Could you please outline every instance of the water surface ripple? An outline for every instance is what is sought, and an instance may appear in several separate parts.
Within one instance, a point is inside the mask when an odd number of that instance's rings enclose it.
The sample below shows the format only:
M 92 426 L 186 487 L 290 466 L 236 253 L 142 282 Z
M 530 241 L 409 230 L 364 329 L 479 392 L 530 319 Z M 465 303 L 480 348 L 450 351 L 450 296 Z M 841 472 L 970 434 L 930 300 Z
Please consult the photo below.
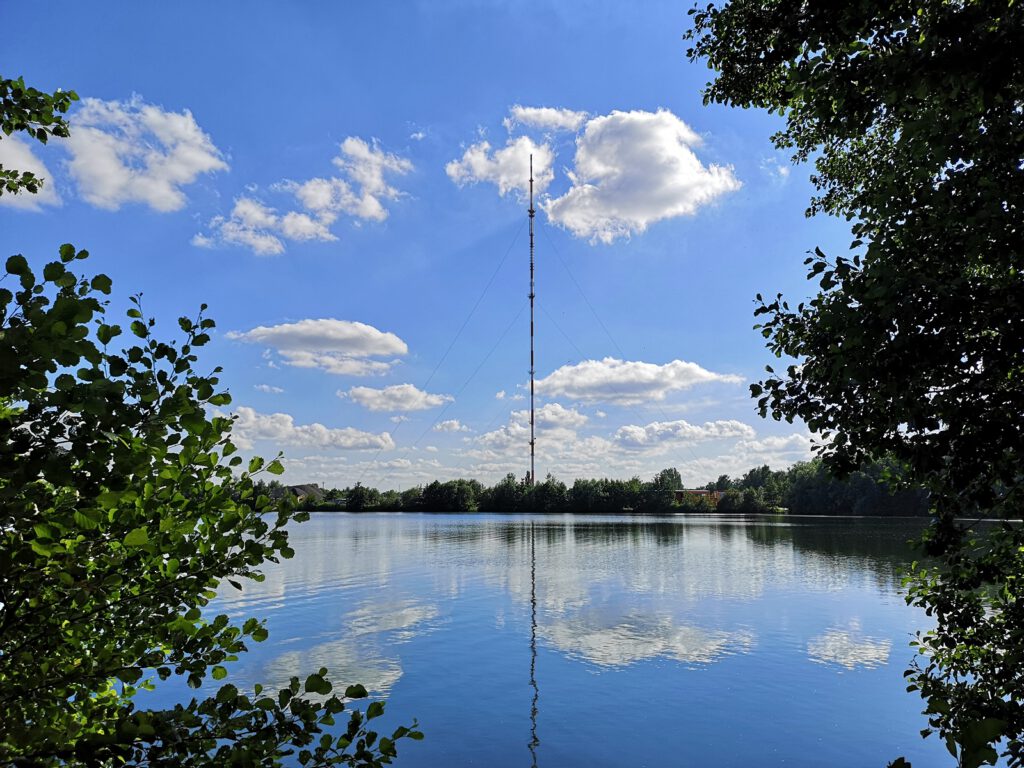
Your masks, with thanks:
M 920 529 L 919 521 L 814 518 L 626 517 L 368 514 L 317 514 L 291 532 L 296 558 L 268 568 L 266 581 L 223 590 L 212 609 L 238 617 L 266 616 L 272 637 L 234 665 L 229 680 L 242 687 L 279 684 L 324 665 L 339 682 L 360 682 L 389 701 L 386 728 L 418 717 L 427 740 L 403 745 L 398 766 L 550 766 L 882 766 L 899 754 L 922 766 L 944 765 L 950 759 L 937 739 L 921 740 L 921 701 L 905 692 L 902 672 L 911 656 L 907 641 L 926 619 L 903 603 L 898 576 L 913 555 L 904 543 Z

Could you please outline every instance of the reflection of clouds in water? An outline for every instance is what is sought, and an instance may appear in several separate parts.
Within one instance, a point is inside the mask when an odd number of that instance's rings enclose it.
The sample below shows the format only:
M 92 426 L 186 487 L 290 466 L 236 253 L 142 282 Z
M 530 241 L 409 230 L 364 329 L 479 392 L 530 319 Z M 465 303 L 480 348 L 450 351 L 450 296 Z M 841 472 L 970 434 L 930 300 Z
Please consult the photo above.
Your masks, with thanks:
M 557 542 L 547 542 L 537 533 L 537 603 L 543 610 L 557 614 L 586 607 L 597 593 L 611 591 L 634 595 L 667 596 L 675 603 L 681 601 L 693 602 L 707 598 L 756 599 L 762 595 L 766 581 L 791 580 L 797 573 L 792 550 L 767 549 L 738 532 L 736 536 L 723 536 L 721 530 L 709 526 L 687 528 L 676 543 L 659 544 L 646 537 L 623 537 L 610 541 L 589 537 L 570 522 L 565 527 L 565 537 Z M 530 594 L 529 571 L 525 569 L 489 569 L 488 575 L 505 585 L 517 598 L 526 599 Z
M 337 687 L 359 682 L 374 694 L 385 695 L 402 676 L 401 662 L 380 649 L 390 644 L 409 640 L 432 629 L 431 623 L 439 616 L 439 610 L 435 605 L 416 602 L 412 600 L 401 600 L 388 603 L 368 601 L 346 615 L 338 632 L 343 637 L 279 655 L 265 664 L 261 672 L 271 686 L 285 685 L 291 676 L 300 676 L 322 667 L 327 667 Z
M 292 651 L 279 655 L 265 664 L 258 675 L 273 690 L 284 686 L 293 675 L 301 678 L 321 667 L 327 667 L 335 687 L 334 693 L 343 692 L 345 685 L 361 683 L 373 694 L 386 695 L 390 689 L 402 676 L 402 669 L 398 660 L 382 657 L 367 649 L 364 643 L 355 643 L 347 639 L 340 639 L 319 644 L 307 649 Z
M 728 632 L 678 624 L 670 617 L 634 617 L 626 619 L 612 626 L 594 626 L 578 618 L 558 621 L 551 625 L 541 627 L 539 633 L 546 640 L 564 652 L 580 657 L 600 666 L 619 667 L 658 657 L 669 658 L 685 663 L 705 664 L 713 662 L 724 656 L 749 651 L 756 642 L 753 634 L 745 631 Z
M 853 669 L 858 666 L 873 668 L 884 665 L 888 662 L 891 645 L 891 640 L 867 637 L 853 631 L 833 629 L 810 640 L 807 647 L 810 658 L 815 662 L 840 665 L 848 669 Z
M 346 635 L 355 637 L 370 634 L 395 633 L 391 639 L 399 642 L 408 640 L 427 631 L 433 627 L 420 626 L 436 619 L 439 614 L 438 608 L 431 604 L 418 604 L 411 600 L 386 603 L 367 603 L 346 615 L 344 622 L 344 630 Z
M 846 528 L 830 529 L 817 550 L 805 542 L 819 543 L 801 528 L 758 521 L 756 525 L 678 517 L 624 521 L 576 517 L 520 519 L 370 515 L 315 515 L 312 521 L 292 530 L 296 558 L 268 568 L 263 584 L 247 583 L 242 594 L 226 588 L 214 608 L 237 615 L 322 616 L 325 633 L 288 638 L 288 624 L 271 625 L 276 643 L 295 649 L 319 640 L 310 650 L 293 650 L 272 662 L 282 679 L 320 664 L 343 671 L 346 680 L 358 680 L 383 692 L 402 674 L 394 647 L 439 626 L 438 601 L 473 599 L 478 588 L 505 591 L 519 608 L 506 612 L 496 603 L 494 625 L 514 627 L 534 595 L 543 639 L 563 652 L 602 666 L 622 666 L 650 658 L 675 659 L 683 663 L 710 663 L 728 654 L 750 650 L 754 641 L 751 634 L 689 625 L 687 615 L 712 623 L 700 606 L 706 601 L 754 602 L 777 590 L 823 592 L 867 588 L 892 577 L 872 567 L 873 560 L 844 550 Z M 849 668 L 885 664 L 890 642 L 863 637 L 855 625 L 816 636 L 807 647 L 812 659 Z M 531 585 L 531 530 L 536 564 L 536 585 Z M 399 591 L 428 598 L 420 601 L 386 596 Z

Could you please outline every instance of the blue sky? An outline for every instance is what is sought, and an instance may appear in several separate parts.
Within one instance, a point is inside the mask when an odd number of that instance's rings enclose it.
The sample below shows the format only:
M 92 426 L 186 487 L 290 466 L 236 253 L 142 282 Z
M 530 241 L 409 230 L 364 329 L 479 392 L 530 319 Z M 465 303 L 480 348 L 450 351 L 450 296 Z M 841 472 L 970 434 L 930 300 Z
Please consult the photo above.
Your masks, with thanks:
M 759 420 L 746 388 L 771 360 L 751 315 L 756 292 L 805 297 L 803 254 L 812 247 L 844 251 L 850 239 L 845 221 L 803 217 L 811 191 L 807 167 L 794 167 L 768 141 L 780 118 L 755 111 L 703 106 L 700 91 L 710 71 L 685 59 L 686 3 L 467 2 L 340 3 L 4 4 L 0 14 L 11 35 L 0 52 L 0 70 L 43 89 L 74 88 L 83 99 L 70 114 L 72 137 L 44 147 L 8 137 L 0 141 L 0 163 L 38 170 L 48 181 L 41 196 L 0 197 L 0 245 L 42 264 L 67 240 L 92 252 L 88 267 L 113 277 L 118 310 L 133 292 L 170 336 L 178 318 L 206 302 L 219 327 L 201 362 L 224 367 L 239 441 L 249 452 L 286 454 L 287 481 L 400 488 L 459 475 L 493 481 L 528 469 L 528 241 L 525 210 L 526 158 L 533 152 L 537 193 L 538 475 L 643 477 L 674 465 L 691 484 L 767 462 L 777 469 L 810 456 L 806 427 Z

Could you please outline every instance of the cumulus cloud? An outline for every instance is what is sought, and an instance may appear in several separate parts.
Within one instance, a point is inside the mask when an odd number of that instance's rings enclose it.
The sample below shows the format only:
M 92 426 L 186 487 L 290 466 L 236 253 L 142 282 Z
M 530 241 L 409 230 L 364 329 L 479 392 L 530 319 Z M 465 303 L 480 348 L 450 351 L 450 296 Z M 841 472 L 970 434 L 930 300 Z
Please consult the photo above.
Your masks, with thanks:
M 702 207 L 742 186 L 730 166 L 703 163 L 694 152 L 702 139 L 688 124 L 668 110 L 648 111 L 613 111 L 609 114 L 594 116 L 564 108 L 512 106 L 504 124 L 511 135 L 523 127 L 543 130 L 577 132 L 573 165 L 567 172 L 569 187 L 562 195 L 551 196 L 543 194 L 554 179 L 555 148 L 547 142 L 539 146 L 526 135 L 510 136 L 504 148 L 495 149 L 484 139 L 467 148 L 460 159 L 451 161 L 445 168 L 450 178 L 460 186 L 485 180 L 496 185 L 502 196 L 513 190 L 521 195 L 526 187 L 528 154 L 534 152 L 535 166 L 544 168 L 535 185 L 540 207 L 552 221 L 579 237 L 606 244 L 645 231 L 653 222 L 696 214 Z
M 577 131 L 587 118 L 587 112 L 569 110 L 564 108 L 540 107 L 526 107 L 519 105 L 515 105 L 510 108 L 509 116 L 503 121 L 506 128 L 510 133 L 518 126 L 522 125 L 548 131 Z
M 669 442 L 682 441 L 699 441 L 729 438 L 752 438 L 756 435 L 754 429 L 748 425 L 735 420 L 719 420 L 698 425 L 691 424 L 683 420 L 662 422 L 656 421 L 644 426 L 634 425 L 626 425 L 619 428 L 613 437 L 619 444 L 630 447 L 647 447 Z
M 793 433 L 789 435 L 770 436 L 755 440 L 744 440 L 737 444 L 737 449 L 745 454 L 757 455 L 762 454 L 782 455 L 789 454 L 797 454 L 802 458 L 810 455 L 814 444 L 811 434 Z
M 467 432 L 471 430 L 457 419 L 443 420 L 433 426 L 434 431 L 443 432 Z
M 377 434 L 362 431 L 351 427 L 339 428 L 329 428 L 319 423 L 300 425 L 295 424 L 293 417 L 284 413 L 262 414 L 251 408 L 242 406 L 236 410 L 232 438 L 241 448 L 252 449 L 254 441 L 263 440 L 279 445 L 350 450 L 393 449 L 395 444 L 388 431 Z
M 536 409 L 535 420 L 535 432 L 544 435 L 545 445 L 568 445 L 576 440 L 578 430 L 588 422 L 587 416 L 572 408 L 566 408 L 558 403 L 548 403 Z M 478 444 L 492 451 L 503 451 L 514 450 L 529 441 L 530 431 L 530 410 L 520 410 L 511 412 L 508 425 L 484 434 L 477 439 Z M 490 458 L 496 458 L 496 454 L 491 454 Z
M 258 391 L 270 394 L 280 394 L 285 391 L 283 388 L 271 385 L 265 384 L 257 384 L 253 387 Z
M 182 188 L 194 182 L 200 175 L 226 170 L 228 166 L 221 152 L 197 123 L 190 111 L 169 112 L 134 97 L 128 101 L 105 101 L 87 97 L 72 117 L 73 129 L 65 144 L 72 155 L 69 168 L 85 201 L 101 208 L 115 210 L 125 203 L 142 203 L 160 212 L 180 210 L 186 204 L 187 198 Z
M 553 170 L 554 152 L 549 144 L 536 144 L 530 137 L 521 136 L 517 138 L 510 138 L 504 148 L 493 150 L 490 143 L 484 140 L 470 146 L 458 160 L 453 160 L 446 165 L 446 172 L 450 179 L 460 186 L 482 182 L 495 184 L 503 197 L 511 191 L 523 196 L 527 193 L 528 187 L 530 156 L 533 155 L 534 190 L 539 196 L 555 178 Z
M 548 403 L 535 410 L 535 425 L 540 428 L 557 428 L 578 429 L 588 422 L 587 416 L 572 408 L 566 408 L 558 403 Z M 510 418 L 512 422 L 522 425 L 529 425 L 530 410 L 512 411 Z
M 357 221 L 383 221 L 390 215 L 385 203 L 399 198 L 403 194 L 388 181 L 390 176 L 408 174 L 414 167 L 409 160 L 383 150 L 376 141 L 368 142 L 358 137 L 348 137 L 341 143 L 339 154 L 331 161 L 340 171 L 340 176 L 318 177 L 299 182 L 287 180 L 274 185 L 273 191 L 290 193 L 301 209 L 282 213 L 251 197 L 239 197 L 230 215 L 214 217 L 209 224 L 210 235 L 197 235 L 192 242 L 202 247 L 209 247 L 218 243 L 241 245 L 261 255 L 276 255 L 286 250 L 283 240 L 331 242 L 338 239 L 330 229 L 340 215 L 346 215 Z
M 0 166 L 7 170 L 15 170 L 19 172 L 30 172 L 44 182 L 37 193 L 33 194 L 23 190 L 17 194 L 7 193 L 0 196 L 0 204 L 25 210 L 38 211 L 45 205 L 55 206 L 61 203 L 52 174 L 42 160 L 37 157 L 30 144 L 15 135 L 0 138 Z
M 362 219 L 383 221 L 389 214 L 381 201 L 398 199 L 400 192 L 386 181 L 385 174 L 404 175 L 413 169 L 412 161 L 381 150 L 376 141 L 371 144 L 358 137 L 348 137 L 341 145 L 341 153 L 332 161 L 357 188 L 350 201 L 342 197 L 340 210 Z
M 397 361 L 380 361 L 369 358 L 407 354 L 408 346 L 397 336 L 363 323 L 326 318 L 322 319 L 309 319 L 272 326 L 260 326 L 244 332 L 232 331 L 225 335 L 230 339 L 262 344 L 275 349 L 286 364 L 296 367 L 320 369 L 333 374 L 359 376 L 383 374 L 391 370 Z
M 577 401 L 612 402 L 625 405 L 664 400 L 669 393 L 686 389 L 697 384 L 710 382 L 741 383 L 742 377 L 711 372 L 692 362 L 676 360 L 662 365 L 638 361 L 624 361 L 609 357 L 602 360 L 587 360 L 577 364 L 563 366 L 535 383 L 537 391 L 546 396 L 562 396 Z
M 374 388 L 362 386 L 352 387 L 346 392 L 339 390 L 337 393 L 339 397 L 348 397 L 370 411 L 399 411 L 403 412 L 416 411 L 437 407 L 455 399 L 449 395 L 427 393 L 410 384 L 401 384 L 380 388 Z
M 683 121 L 666 109 L 652 113 L 643 111 L 614 112 L 589 120 L 577 143 L 573 169 L 570 175 L 571 187 L 564 195 L 543 203 L 550 220 L 565 227 L 576 236 L 606 243 L 644 231 L 651 223 L 670 218 L 695 214 L 698 209 L 724 194 L 738 189 L 740 185 L 731 168 L 712 164 L 704 166 L 692 150 L 700 144 L 700 137 Z

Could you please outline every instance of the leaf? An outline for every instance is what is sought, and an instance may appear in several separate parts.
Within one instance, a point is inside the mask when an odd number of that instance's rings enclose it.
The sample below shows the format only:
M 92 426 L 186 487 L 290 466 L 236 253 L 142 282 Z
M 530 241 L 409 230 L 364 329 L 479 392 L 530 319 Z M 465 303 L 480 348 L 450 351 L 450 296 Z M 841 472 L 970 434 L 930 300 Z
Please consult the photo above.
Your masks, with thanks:
M 140 547 L 148 544 L 150 540 L 146 527 L 138 527 L 129 532 L 123 539 L 124 546 L 129 547 Z
M 91 287 L 95 290 L 97 290 L 104 294 L 109 295 L 110 293 L 112 282 L 110 278 L 102 273 L 92 278 Z
M 332 689 L 332 684 L 319 674 L 314 673 L 308 676 L 304 685 L 304 690 L 309 693 L 313 693 L 325 695 L 330 693 Z
M 10 256 L 6 261 L 6 269 L 7 273 L 20 276 L 29 273 L 28 261 L 21 254 Z

